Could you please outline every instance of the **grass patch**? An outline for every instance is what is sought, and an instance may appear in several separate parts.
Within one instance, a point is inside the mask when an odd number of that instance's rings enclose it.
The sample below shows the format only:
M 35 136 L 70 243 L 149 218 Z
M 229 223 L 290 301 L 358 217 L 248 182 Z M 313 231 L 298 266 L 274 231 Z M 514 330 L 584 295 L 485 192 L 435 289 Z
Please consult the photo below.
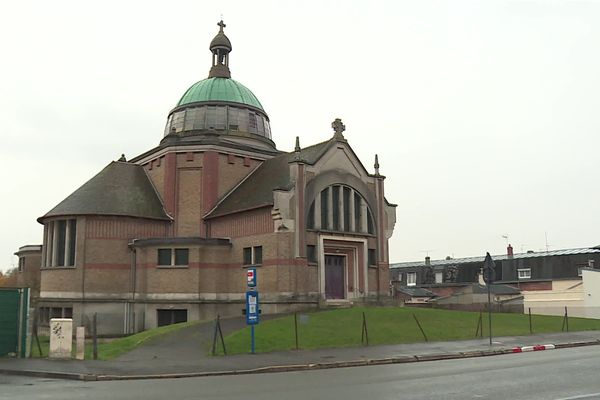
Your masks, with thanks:
M 479 316 L 479 312 L 450 311 L 446 310 L 402 307 L 354 308 L 298 314 L 298 326 L 299 348 L 306 349 L 361 346 L 362 312 L 366 315 L 369 338 L 369 345 L 423 342 L 423 337 L 412 315 L 417 317 L 430 342 L 467 339 L 474 339 Z M 268 352 L 295 349 L 294 315 L 263 322 L 255 327 L 256 343 L 256 352 Z M 493 313 L 492 330 L 494 336 L 505 336 L 526 335 L 530 334 L 528 314 Z M 225 337 L 225 342 L 228 354 L 250 353 L 250 328 L 246 327 Z M 536 315 L 532 315 L 533 333 L 561 332 L 563 317 Z M 600 330 L 600 320 L 569 317 L 569 331 Z M 483 336 L 488 335 L 487 314 L 483 314 Z
M 121 338 L 109 340 L 100 339 L 98 345 L 98 360 L 111 360 L 134 349 L 143 343 L 147 341 L 192 325 L 198 324 L 202 321 L 192 321 L 178 324 L 169 325 L 144 331 L 136 334 Z M 49 351 L 49 337 L 45 336 L 39 336 L 40 344 L 42 348 L 42 356 L 47 358 Z M 85 359 L 90 361 L 93 357 L 93 347 L 91 341 L 86 340 L 85 349 Z M 34 339 L 31 350 L 32 357 L 40 357 L 36 341 Z M 72 355 L 75 356 L 76 346 L 73 340 L 73 348 Z

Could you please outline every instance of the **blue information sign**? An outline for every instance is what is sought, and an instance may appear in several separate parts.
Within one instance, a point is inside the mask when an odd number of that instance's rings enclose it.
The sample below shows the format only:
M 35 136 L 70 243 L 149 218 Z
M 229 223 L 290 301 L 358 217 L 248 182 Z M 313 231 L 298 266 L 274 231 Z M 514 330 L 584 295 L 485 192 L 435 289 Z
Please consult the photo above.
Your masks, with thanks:
M 246 323 L 249 325 L 254 325 L 259 323 L 259 297 L 258 292 L 252 291 L 246 291 Z
M 257 279 L 256 268 L 250 268 L 246 270 L 247 286 L 249 287 L 256 287 Z

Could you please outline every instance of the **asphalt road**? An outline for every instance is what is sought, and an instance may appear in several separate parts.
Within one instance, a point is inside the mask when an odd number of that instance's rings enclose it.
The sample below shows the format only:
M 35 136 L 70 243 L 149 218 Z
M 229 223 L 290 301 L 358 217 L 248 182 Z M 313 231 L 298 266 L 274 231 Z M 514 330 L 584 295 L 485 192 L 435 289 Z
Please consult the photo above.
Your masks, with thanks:
M 94 382 L 67 381 L 0 375 L 0 399 L 62 399 L 66 400 L 83 398 L 116 400 L 123 399 L 141 400 L 162 399 L 176 400 L 183 399 L 283 399 L 287 400 L 328 399 L 461 399 L 533 399 L 556 400 L 600 399 L 600 346 L 587 347 L 478 358 L 367 367 L 347 368 L 302 372 L 219 377 L 128 381 Z

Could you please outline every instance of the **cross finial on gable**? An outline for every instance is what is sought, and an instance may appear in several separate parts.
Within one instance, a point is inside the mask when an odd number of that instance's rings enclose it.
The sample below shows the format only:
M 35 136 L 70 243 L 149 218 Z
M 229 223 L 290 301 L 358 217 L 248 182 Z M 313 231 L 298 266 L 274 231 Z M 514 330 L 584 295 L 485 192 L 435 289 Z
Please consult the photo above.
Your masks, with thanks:
M 223 30 L 226 26 L 227 25 L 223 22 L 222 18 L 221 21 L 217 24 L 220 28 L 220 32 L 223 32 Z
M 334 130 L 334 138 L 344 140 L 343 132 L 345 131 L 345 126 L 342 122 L 340 118 L 336 118 L 332 123 L 332 127 Z

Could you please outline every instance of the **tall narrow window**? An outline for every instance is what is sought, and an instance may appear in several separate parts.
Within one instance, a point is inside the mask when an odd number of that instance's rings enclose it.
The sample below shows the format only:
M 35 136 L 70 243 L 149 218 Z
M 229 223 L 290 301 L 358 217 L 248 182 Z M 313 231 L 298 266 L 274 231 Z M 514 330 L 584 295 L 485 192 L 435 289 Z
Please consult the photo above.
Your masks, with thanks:
M 309 210 L 307 218 L 307 229 L 314 229 L 315 225 L 314 223 L 315 215 L 315 206 L 314 202 L 313 202 L 309 209 Z
M 253 246 L 254 257 L 253 264 L 258 265 L 262 264 L 263 260 L 262 251 L 262 246 L 255 246 L 254 248 Z
M 248 128 L 248 132 L 252 133 L 256 133 L 257 131 L 257 127 L 256 114 L 252 113 L 249 113 L 249 119 Z
M 370 211 L 371 210 L 367 210 L 367 215 L 368 233 L 370 234 L 374 234 L 374 225 L 372 215 Z
M 199 107 L 197 113 L 196 118 L 193 125 L 193 129 L 205 129 L 205 116 L 206 112 L 205 111 L 205 107 Z
M 340 187 L 338 186 L 333 186 L 332 188 L 333 222 L 333 229 L 335 230 L 339 230 L 341 229 L 340 218 L 339 195 L 339 191 Z
M 68 219 L 69 229 L 69 236 L 67 239 L 69 243 L 69 249 L 68 260 L 67 265 L 71 266 L 75 266 L 76 243 L 76 219 Z
M 184 130 L 186 131 L 193 130 L 195 121 L 197 117 L 197 113 L 199 109 L 200 108 L 196 108 L 192 109 L 188 109 L 186 115 L 185 114 Z
M 247 247 L 243 249 L 243 264 L 246 265 L 251 265 L 252 263 L 252 249 L 251 247 Z
M 216 108 L 216 110 L 215 127 L 214 125 L 215 130 L 224 130 L 226 127 L 227 112 L 226 107 L 221 106 Z
M 57 255 L 57 266 L 65 266 L 65 257 L 66 235 L 66 226 L 67 220 L 59 220 L 58 223 L 58 236 L 57 241 L 58 239 L 57 250 L 58 254 Z
M 321 192 L 321 224 L 322 228 L 327 229 L 332 228 L 328 226 L 329 203 L 328 201 L 329 197 L 329 193 L 328 189 L 326 189 Z
M 352 210 L 350 208 L 350 200 L 351 192 L 350 188 L 346 187 L 343 187 L 343 209 L 344 211 L 343 216 L 344 224 L 344 228 L 346 231 L 350 231 L 350 221 L 352 217 L 351 214 Z
M 206 128 L 209 129 L 216 129 L 216 122 L 217 114 L 216 116 L 217 111 L 215 106 L 208 106 L 206 109 Z
M 368 264 L 371 265 L 377 265 L 377 262 L 376 249 L 368 249 Z
M 408 272 L 407 275 L 407 286 L 416 286 L 417 282 L 417 279 L 416 272 Z
M 314 245 L 307 245 L 307 262 L 310 263 L 317 263 L 317 257 L 316 246 Z
M 356 193 L 354 195 L 354 213 L 355 227 L 355 231 L 360 232 L 361 232 L 361 211 L 362 203 L 361 205 L 362 200 L 360 195 Z

